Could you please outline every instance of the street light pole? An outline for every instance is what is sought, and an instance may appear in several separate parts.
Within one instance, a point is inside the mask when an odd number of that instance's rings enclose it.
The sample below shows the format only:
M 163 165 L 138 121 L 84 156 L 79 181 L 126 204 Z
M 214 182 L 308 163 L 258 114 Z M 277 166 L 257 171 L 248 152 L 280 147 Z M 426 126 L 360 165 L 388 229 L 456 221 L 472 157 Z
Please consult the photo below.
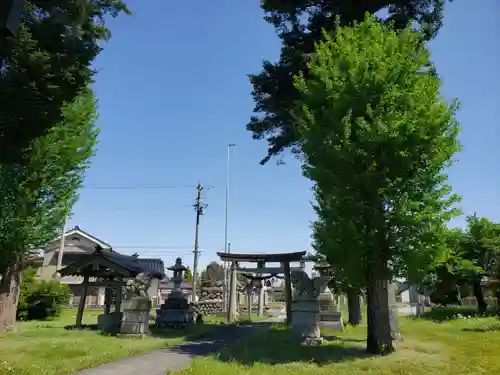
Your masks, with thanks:
M 232 143 L 227 145 L 227 152 L 226 175 L 225 201 L 225 219 L 224 242 L 224 252 L 227 253 L 229 252 L 228 239 L 228 206 L 230 183 L 230 172 L 231 148 L 235 147 L 235 144 Z M 225 288 L 224 306 L 227 310 L 228 280 L 228 272 L 227 265 L 225 262 L 224 267 L 224 288 Z
M 227 253 L 228 251 L 228 206 L 230 183 L 230 161 L 231 153 L 230 151 L 232 147 L 235 147 L 235 144 L 228 144 L 227 149 L 227 153 L 226 176 L 225 199 L 225 234 L 224 239 L 225 237 L 224 252 Z

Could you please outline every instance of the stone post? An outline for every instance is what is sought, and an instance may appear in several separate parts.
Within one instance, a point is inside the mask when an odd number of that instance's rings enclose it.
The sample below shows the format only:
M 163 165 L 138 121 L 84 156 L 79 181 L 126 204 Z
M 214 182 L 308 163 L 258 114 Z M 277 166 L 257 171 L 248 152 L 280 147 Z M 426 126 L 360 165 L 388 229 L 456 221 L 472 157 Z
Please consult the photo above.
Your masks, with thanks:
M 227 319 L 230 324 L 236 321 L 237 313 L 237 305 L 236 301 L 237 295 L 237 262 L 232 261 L 231 266 L 230 273 L 231 271 L 230 278 L 229 303 L 229 307 L 227 313 Z
M 292 322 L 292 288 L 291 283 L 290 266 L 290 262 L 286 261 L 283 265 L 284 274 L 285 288 L 286 311 L 287 315 L 286 320 L 286 322 L 289 326 Z
M 259 316 L 263 316 L 264 312 L 264 304 L 265 300 L 264 299 L 264 295 L 265 289 L 263 280 L 260 281 L 260 286 L 258 289 L 258 306 L 257 315 Z M 264 268 L 265 266 L 265 262 L 259 261 L 258 264 L 258 268 Z M 257 276 L 262 277 L 262 273 Z
M 252 296 L 253 298 L 252 292 L 250 288 L 250 286 L 248 286 L 247 293 L 247 302 L 248 316 L 248 320 L 251 321 L 252 319 Z

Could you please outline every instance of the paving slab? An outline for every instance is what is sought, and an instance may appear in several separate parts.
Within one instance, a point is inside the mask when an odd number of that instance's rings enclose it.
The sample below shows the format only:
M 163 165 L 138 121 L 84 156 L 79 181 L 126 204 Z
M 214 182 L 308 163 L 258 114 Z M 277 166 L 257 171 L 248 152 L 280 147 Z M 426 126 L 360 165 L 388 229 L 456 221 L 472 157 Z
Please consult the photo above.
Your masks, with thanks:
M 187 342 L 168 348 L 157 350 L 144 354 L 136 356 L 124 358 L 101 366 L 76 372 L 74 375 L 165 375 L 168 370 L 172 372 L 178 371 L 188 367 L 195 357 L 200 357 L 207 356 L 222 349 L 226 345 L 231 344 L 241 339 L 254 332 L 268 328 L 279 320 L 272 319 L 247 325 L 216 328 L 214 332 L 207 338 L 199 341 Z

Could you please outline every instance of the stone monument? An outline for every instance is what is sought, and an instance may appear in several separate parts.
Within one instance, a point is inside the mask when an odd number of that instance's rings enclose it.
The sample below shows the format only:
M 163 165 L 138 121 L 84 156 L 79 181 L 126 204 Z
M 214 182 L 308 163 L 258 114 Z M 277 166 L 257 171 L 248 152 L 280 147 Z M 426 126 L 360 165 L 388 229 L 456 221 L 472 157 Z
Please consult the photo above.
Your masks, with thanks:
M 328 283 L 321 285 L 322 289 L 321 289 L 318 297 L 319 305 L 319 326 L 321 330 L 338 331 L 344 331 L 344 326 L 342 314 L 339 310 L 336 298 L 329 288 Z M 313 268 L 321 275 L 330 279 L 328 276 L 330 271 L 331 266 L 322 258 Z
M 123 335 L 132 335 L 143 336 L 149 334 L 149 319 L 151 307 L 151 300 L 148 294 L 148 290 L 151 285 L 152 277 L 149 273 L 141 273 L 135 278 L 127 281 L 126 290 L 126 298 L 122 305 L 123 312 L 120 333 Z
M 156 324 L 158 328 L 182 328 L 195 323 L 195 318 L 194 309 L 190 307 L 189 302 L 182 292 L 181 286 L 186 268 L 182 263 L 181 257 L 176 259 L 175 264 L 167 269 L 174 272 L 172 280 L 174 284 L 172 292 L 168 295 L 167 299 L 160 307 L 157 311 Z
M 389 307 L 390 325 L 391 335 L 392 339 L 400 342 L 404 341 L 400 333 L 398 321 L 399 313 L 399 307 L 396 300 L 396 295 L 398 288 L 397 284 L 393 283 L 390 283 L 388 289 L 388 299 Z
M 319 297 L 322 291 L 324 291 L 331 278 L 328 271 L 326 273 L 326 262 L 322 262 L 321 271 L 320 275 L 311 279 L 304 270 L 291 270 L 291 281 L 294 287 L 294 293 L 292 299 L 292 331 L 297 338 L 304 344 L 309 345 L 320 344 L 324 341 L 320 333 L 320 308 Z M 318 261 L 323 261 L 324 257 L 318 257 Z

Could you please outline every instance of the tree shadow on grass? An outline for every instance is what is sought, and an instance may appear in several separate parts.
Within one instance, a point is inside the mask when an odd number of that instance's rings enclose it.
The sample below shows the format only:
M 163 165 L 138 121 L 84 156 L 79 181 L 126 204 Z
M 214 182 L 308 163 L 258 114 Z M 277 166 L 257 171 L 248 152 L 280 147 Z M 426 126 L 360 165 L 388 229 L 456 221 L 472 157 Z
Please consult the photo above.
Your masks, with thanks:
M 340 338 L 333 336 L 328 337 L 328 342 L 322 345 L 312 346 L 308 346 L 300 345 L 288 329 L 272 329 L 252 336 L 247 340 L 243 341 L 232 347 L 227 347 L 218 354 L 217 359 L 223 362 L 237 362 L 243 365 L 250 366 L 256 363 L 272 365 L 301 362 L 323 365 L 334 362 L 340 362 L 353 361 L 362 358 L 370 358 L 372 355 L 366 353 L 364 346 L 359 344 L 360 340 L 344 338 Z
M 210 335 L 214 330 L 219 329 L 220 325 L 214 324 L 198 324 L 183 328 L 158 328 L 153 324 L 151 323 L 148 336 L 165 339 L 171 339 L 182 338 L 186 341 L 191 341 L 198 340 Z M 111 332 L 101 332 L 98 328 L 98 324 L 91 324 L 85 325 L 85 324 L 78 328 L 74 325 L 68 325 L 64 326 L 64 329 L 70 331 L 91 331 L 106 336 L 118 336 L 118 332 L 113 333 Z
M 467 332 L 475 332 L 479 333 L 490 332 L 499 332 L 500 330 L 500 322 L 499 324 L 495 324 L 484 327 L 464 328 L 463 327 L 462 331 Z

